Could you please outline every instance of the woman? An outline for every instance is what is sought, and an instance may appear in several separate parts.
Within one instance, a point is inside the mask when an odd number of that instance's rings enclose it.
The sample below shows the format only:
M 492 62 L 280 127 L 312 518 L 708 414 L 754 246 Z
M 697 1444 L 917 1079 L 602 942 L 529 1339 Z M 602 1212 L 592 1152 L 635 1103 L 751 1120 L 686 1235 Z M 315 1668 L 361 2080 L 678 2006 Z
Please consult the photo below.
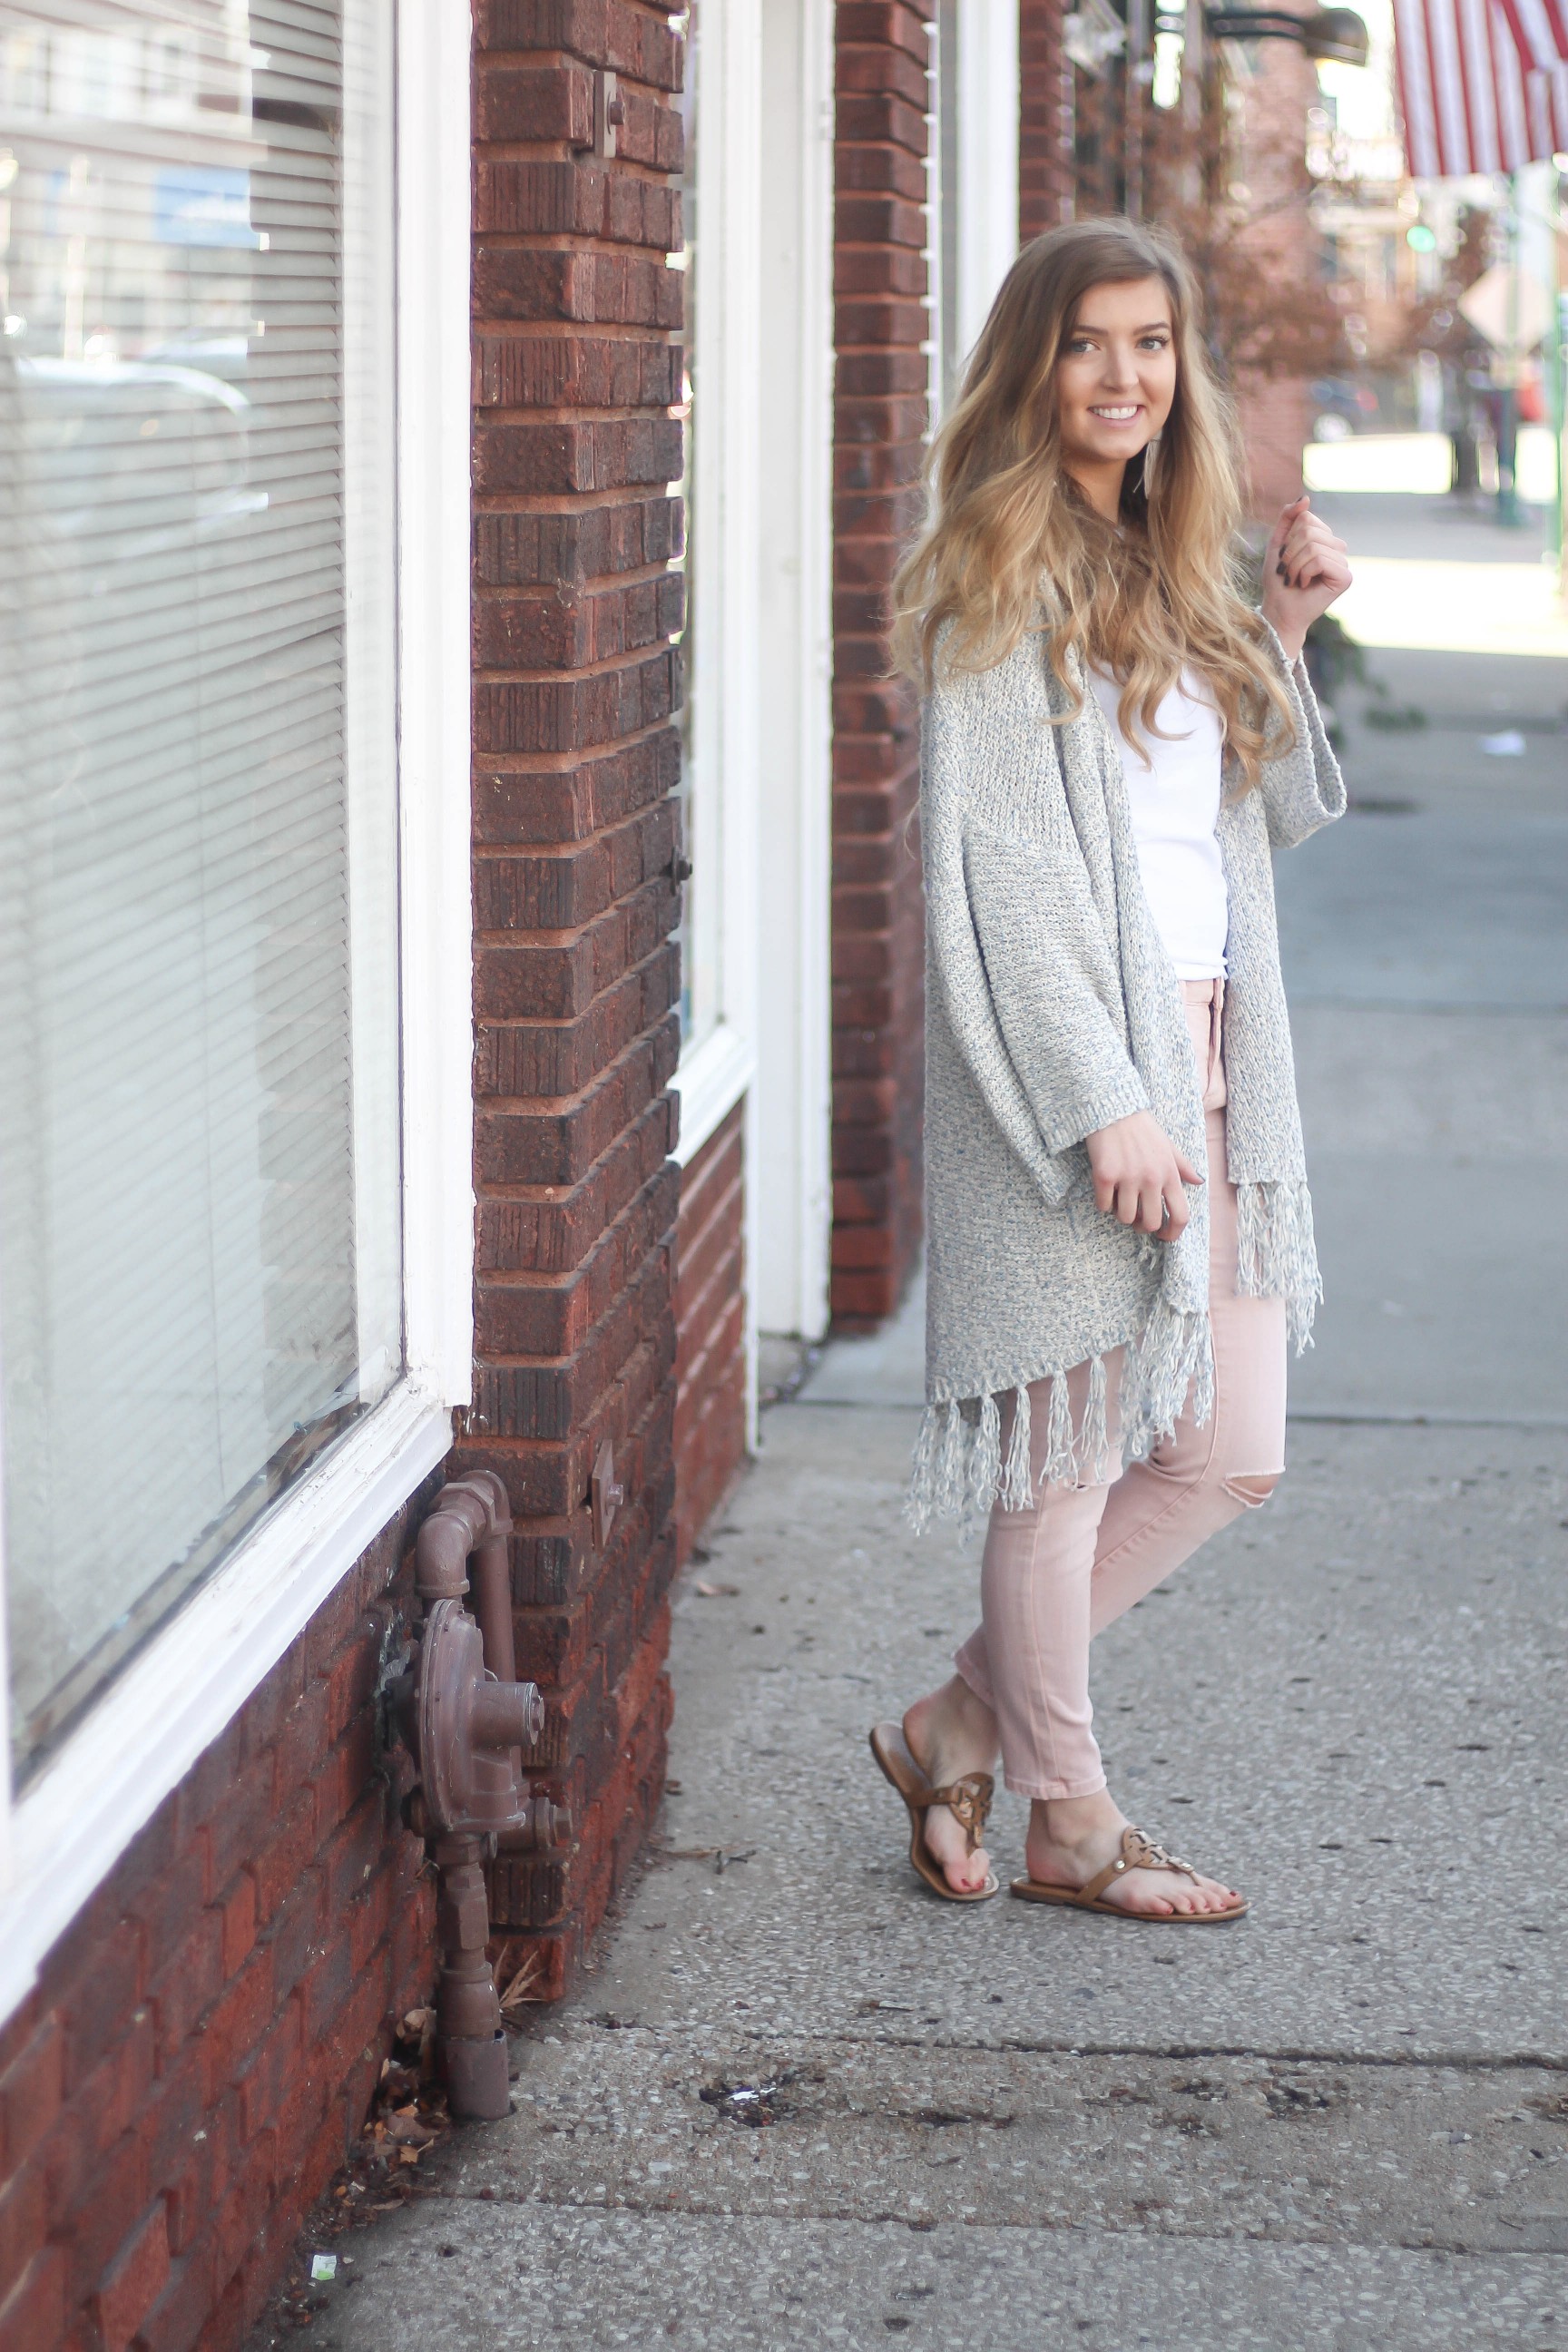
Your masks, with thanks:
M 1239 506 L 1226 413 L 1205 356 L 1189 270 L 1165 236 L 1121 220 L 1059 227 L 1027 247 L 1003 286 L 933 454 L 934 518 L 897 576 L 895 650 L 923 688 L 921 819 L 927 895 L 928 1406 L 915 1463 L 913 1517 L 990 1515 L 981 1575 L 983 1623 L 957 1653 L 955 1676 L 872 1734 L 873 1751 L 909 1807 L 913 1864 L 939 1895 L 975 1902 L 998 1891 L 981 1842 L 999 1748 L 1008 1786 L 1032 1800 L 1019 1897 L 1131 1916 L 1217 1924 L 1247 1909 L 1235 1889 L 1173 1859 L 1130 1825 L 1105 1787 L 1088 1696 L 1089 1641 L 1232 1518 L 1264 1503 L 1282 1470 L 1287 1338 L 1303 1347 L 1320 1291 L 1273 908 L 1269 848 L 1291 845 L 1343 811 L 1344 791 L 1300 660 L 1306 628 L 1351 583 L 1344 548 L 1300 499 L 1282 512 L 1268 543 L 1260 613 L 1239 594 L 1234 570 Z

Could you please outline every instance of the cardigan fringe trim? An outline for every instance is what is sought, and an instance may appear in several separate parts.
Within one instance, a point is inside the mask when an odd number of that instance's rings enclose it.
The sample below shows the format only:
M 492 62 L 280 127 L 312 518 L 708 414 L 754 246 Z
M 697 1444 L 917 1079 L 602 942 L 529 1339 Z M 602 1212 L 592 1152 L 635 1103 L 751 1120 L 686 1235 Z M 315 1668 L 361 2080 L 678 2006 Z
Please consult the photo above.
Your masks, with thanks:
M 1103 1484 L 1110 1471 L 1107 1363 L 1103 1353 L 1089 1360 L 1089 1390 L 1080 1429 L 1074 1432 L 1066 1367 L 1050 1367 L 974 1397 L 928 1403 L 917 1439 L 904 1517 L 917 1534 L 939 1518 L 955 1520 L 965 1541 L 998 1502 L 1009 1512 L 1034 1508 L 1032 1389 L 1050 1383 L 1042 1475 L 1047 1484 Z M 1215 1377 L 1209 1315 L 1178 1310 L 1156 1297 L 1141 1333 L 1123 1350 L 1119 1395 L 1122 1463 L 1144 1458 L 1174 1427 L 1191 1394 L 1194 1423 L 1204 1427 L 1213 1412 Z M 1309 1190 L 1305 1181 L 1242 1182 L 1238 1187 L 1238 1295 L 1284 1297 L 1289 1338 L 1299 1353 L 1310 1344 L 1314 1308 L 1322 1297 Z M 1005 1463 L 1002 1457 L 999 1397 L 1011 1391 L 1013 1416 Z
M 1323 1297 L 1309 1188 L 1304 1179 L 1291 1181 L 1243 1182 L 1237 1186 L 1238 1221 L 1238 1294 L 1255 1297 L 1281 1297 L 1286 1301 L 1289 1338 L 1298 1355 L 1311 1344 L 1311 1328 L 1316 1307 Z
M 1033 1499 L 1031 1466 L 1032 1444 L 1032 1411 L 1029 1387 L 1021 1385 L 1014 1391 L 1014 1417 L 1002 1500 L 1005 1509 L 1016 1511 L 1032 1508 Z
M 1012 1428 L 1004 1465 L 997 1392 L 927 1405 L 918 1434 L 904 1517 L 917 1534 L 939 1518 L 955 1520 L 965 1541 L 997 1505 L 1011 1512 L 1034 1508 L 1031 1388 L 1048 1383 L 1043 1483 L 1077 1486 L 1105 1483 L 1110 1468 L 1108 1369 L 1104 1354 L 1089 1360 L 1089 1391 L 1080 1427 L 1075 1433 L 1067 1367 L 1040 1374 L 1033 1383 L 1018 1382 L 1011 1391 Z M 1158 1303 L 1140 1339 L 1123 1352 L 1120 1392 L 1123 1460 L 1139 1459 L 1171 1433 L 1192 1391 L 1194 1418 L 1200 1427 L 1209 1419 L 1214 1404 L 1214 1359 L 1207 1315 L 1181 1315 Z

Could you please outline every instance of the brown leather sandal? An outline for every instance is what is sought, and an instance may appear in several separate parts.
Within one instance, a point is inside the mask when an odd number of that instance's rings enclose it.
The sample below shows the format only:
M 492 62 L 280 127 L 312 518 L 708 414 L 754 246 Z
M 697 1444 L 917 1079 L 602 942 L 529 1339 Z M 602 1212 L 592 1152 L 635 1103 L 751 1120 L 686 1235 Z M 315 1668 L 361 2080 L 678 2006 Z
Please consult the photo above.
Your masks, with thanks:
M 1243 1916 L 1249 1907 L 1246 1900 L 1238 1897 L 1233 1906 L 1215 1911 L 1156 1914 L 1135 1912 L 1103 1899 L 1104 1891 L 1115 1879 L 1134 1867 L 1184 1874 L 1195 1882 L 1200 1874 L 1192 1865 L 1171 1855 L 1134 1827 L 1124 1828 L 1119 1855 L 1080 1889 L 1021 1877 L 1012 1880 L 1009 1892 L 1020 1900 L 1083 1909 L 1143 1924 L 1225 1924 Z
M 994 1786 L 993 1775 L 976 1771 L 943 1787 L 933 1787 L 913 1759 L 900 1725 L 885 1721 L 874 1727 L 868 1738 L 872 1752 L 883 1774 L 903 1800 L 911 1823 L 910 1859 L 920 1876 L 935 1894 L 952 1902 L 973 1903 L 988 1900 L 1001 1890 L 995 1874 L 988 1873 L 984 1886 L 965 1892 L 952 1887 L 924 1843 L 924 1816 L 930 1809 L 946 1804 L 963 1829 L 970 1854 L 977 1851 L 991 1808 Z

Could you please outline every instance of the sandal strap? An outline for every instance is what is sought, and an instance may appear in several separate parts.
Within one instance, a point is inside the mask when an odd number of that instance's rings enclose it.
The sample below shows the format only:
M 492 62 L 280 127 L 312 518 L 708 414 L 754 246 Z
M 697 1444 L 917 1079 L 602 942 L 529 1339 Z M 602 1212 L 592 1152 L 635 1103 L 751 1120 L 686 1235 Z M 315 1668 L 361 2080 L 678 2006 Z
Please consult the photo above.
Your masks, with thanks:
M 965 1832 L 967 1852 L 973 1853 L 978 1847 L 992 1808 L 994 1784 L 993 1775 L 975 1771 L 941 1788 L 932 1788 L 920 1801 L 921 1811 L 945 1804 Z
M 1119 1855 L 1080 1890 L 1080 1898 L 1085 1904 L 1097 1900 L 1110 1884 L 1131 1869 L 1145 1868 L 1180 1873 L 1197 1882 L 1199 1874 L 1193 1865 L 1171 1854 L 1136 1828 L 1130 1826 L 1123 1831 Z

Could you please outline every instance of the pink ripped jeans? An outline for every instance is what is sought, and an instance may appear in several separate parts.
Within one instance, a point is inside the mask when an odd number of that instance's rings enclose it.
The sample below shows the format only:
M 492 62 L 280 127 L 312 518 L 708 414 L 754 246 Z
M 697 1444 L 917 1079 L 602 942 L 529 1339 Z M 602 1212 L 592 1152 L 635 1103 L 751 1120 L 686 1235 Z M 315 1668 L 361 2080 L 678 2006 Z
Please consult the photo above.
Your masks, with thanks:
M 1036 1506 L 1029 1511 L 992 1511 L 982 1566 L 982 1623 L 955 1655 L 956 1670 L 996 1716 L 1006 1786 L 1033 1800 L 1086 1796 L 1106 1786 L 1087 1690 L 1090 1638 L 1151 1591 L 1219 1528 L 1267 1498 L 1282 1469 L 1286 1389 L 1286 1327 L 1284 1301 L 1237 1297 L 1237 1195 L 1226 1175 L 1222 982 L 1183 983 L 1188 1021 L 1204 1085 L 1211 1228 L 1210 1295 L 1215 1370 L 1215 1409 L 1200 1430 L 1184 1411 L 1171 1439 L 1106 1484 L 1045 1484 L 1040 1467 L 1048 1420 L 1047 1383 L 1031 1391 Z M 1088 1389 L 1087 1365 L 1068 1375 L 1076 1430 L 1080 1427 Z M 1116 1399 L 1118 1352 L 1107 1359 L 1110 1398 Z M 1007 1445 L 1009 1406 L 1005 1403 L 1001 1446 Z

